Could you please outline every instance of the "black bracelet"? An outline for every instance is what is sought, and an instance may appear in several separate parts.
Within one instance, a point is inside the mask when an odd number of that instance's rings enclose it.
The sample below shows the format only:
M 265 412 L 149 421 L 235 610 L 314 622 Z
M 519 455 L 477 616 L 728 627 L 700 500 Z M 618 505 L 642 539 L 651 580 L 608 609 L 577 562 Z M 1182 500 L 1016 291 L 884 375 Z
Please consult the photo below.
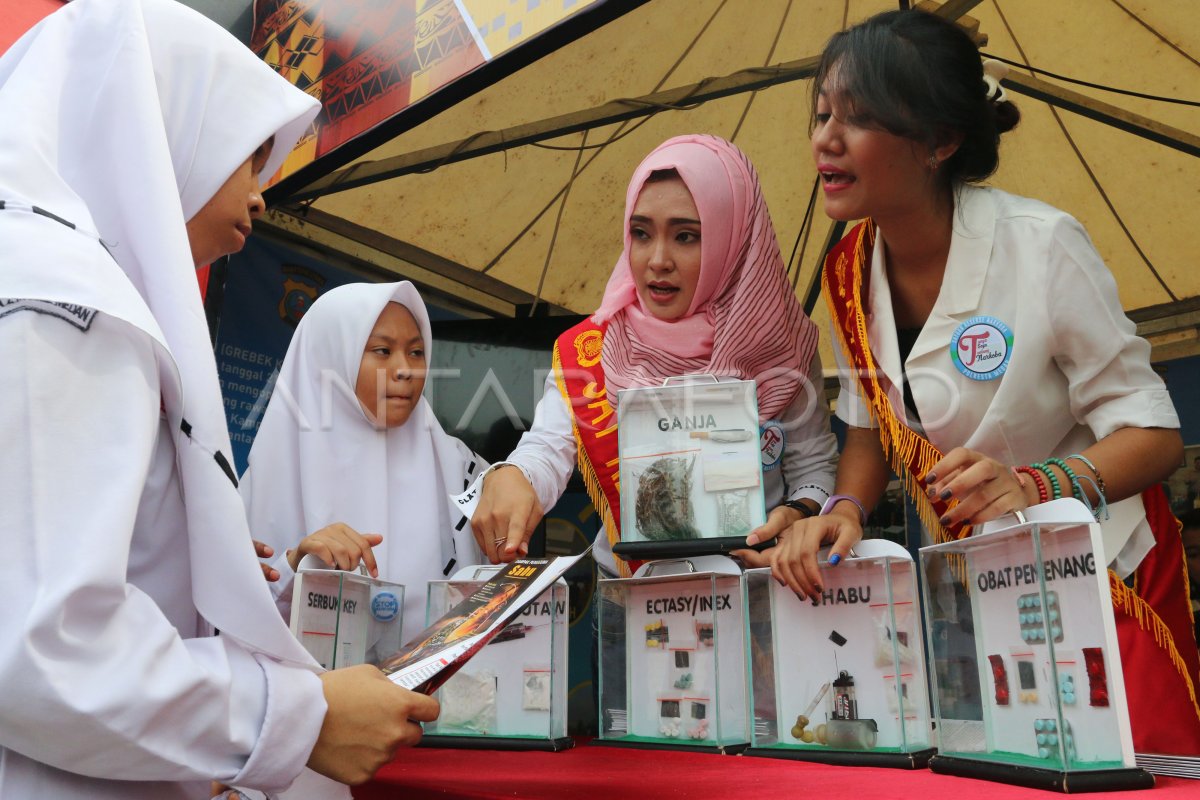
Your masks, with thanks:
M 810 507 L 797 500 L 785 500 L 778 505 L 788 507 L 801 513 L 805 519 L 816 515 L 817 512 L 813 511 Z

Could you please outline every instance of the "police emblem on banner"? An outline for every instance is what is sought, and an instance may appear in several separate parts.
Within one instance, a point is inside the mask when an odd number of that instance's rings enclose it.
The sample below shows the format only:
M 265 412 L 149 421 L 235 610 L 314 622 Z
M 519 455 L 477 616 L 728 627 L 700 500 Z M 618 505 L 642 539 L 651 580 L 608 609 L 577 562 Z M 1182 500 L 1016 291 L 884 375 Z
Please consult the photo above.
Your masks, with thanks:
M 281 320 L 295 327 L 319 294 L 327 279 L 314 271 L 298 265 L 284 264 L 281 269 L 284 277 L 282 288 L 282 295 L 278 305 L 278 310 Z
M 1012 355 L 1013 333 L 1004 322 L 992 316 L 977 316 L 964 321 L 952 335 L 949 349 L 951 359 L 958 371 L 972 380 L 985 381 L 1000 377 L 1006 370 Z

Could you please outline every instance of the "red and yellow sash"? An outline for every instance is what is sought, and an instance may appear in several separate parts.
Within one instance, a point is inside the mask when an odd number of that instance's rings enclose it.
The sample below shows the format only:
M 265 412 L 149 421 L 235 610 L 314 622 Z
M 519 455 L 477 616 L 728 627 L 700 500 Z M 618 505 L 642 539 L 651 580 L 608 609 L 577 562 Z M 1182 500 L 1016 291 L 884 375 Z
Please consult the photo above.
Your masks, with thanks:
M 921 519 L 938 543 L 970 535 L 970 526 L 960 524 L 947 531 L 939 522 L 950 506 L 940 501 L 929 501 L 919 480 L 944 456 L 929 440 L 906 425 L 896 415 L 888 394 L 889 380 L 877 367 L 869 346 L 864 305 L 868 296 L 871 252 L 875 241 L 875 225 L 869 220 L 858 225 L 835 246 L 827 257 L 823 274 L 823 288 L 839 343 L 856 378 L 871 415 L 876 422 L 883 450 L 909 497 L 913 499 Z
M 570 412 L 577 449 L 577 462 L 588 493 L 606 530 L 610 544 L 616 544 L 620 538 L 619 522 L 620 514 L 617 420 L 614 410 L 608 399 L 601 359 L 603 337 L 606 325 L 597 325 L 588 318 L 559 336 L 555 343 L 552 363 L 557 384 Z M 619 556 L 615 559 L 621 577 L 628 577 L 637 566 L 636 562 L 625 563 Z

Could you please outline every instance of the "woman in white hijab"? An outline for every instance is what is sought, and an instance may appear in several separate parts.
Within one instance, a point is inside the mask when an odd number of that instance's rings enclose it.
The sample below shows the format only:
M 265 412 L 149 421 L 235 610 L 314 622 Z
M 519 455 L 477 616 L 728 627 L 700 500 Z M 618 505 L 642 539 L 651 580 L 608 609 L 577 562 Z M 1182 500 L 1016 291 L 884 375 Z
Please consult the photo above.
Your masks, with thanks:
M 303 556 L 311 553 L 329 565 L 352 570 L 362 559 L 373 575 L 405 585 L 403 631 L 407 638 L 425 628 L 426 584 L 482 559 L 466 518 L 456 511 L 449 495 L 461 493 L 487 465 L 459 440 L 445 433 L 422 394 L 432 340 L 427 311 L 414 285 L 403 283 L 344 285 L 322 295 L 302 319 L 292 339 L 255 440 L 241 487 L 253 537 L 272 547 L 280 580 L 271 584 L 285 618 L 289 613 L 296 566 Z
M 194 265 L 241 247 L 262 207 L 257 178 L 273 172 L 318 111 L 315 101 L 287 84 L 223 29 L 171 0 L 76 0 L 40 23 L 0 58 L 0 359 L 6 371 L 0 413 L 0 537 L 6 551 L 0 569 L 0 796 L 52 798 L 175 798 L 208 796 L 209 778 L 268 791 L 284 788 L 308 765 L 343 781 L 362 781 L 420 731 L 410 720 L 435 717 L 437 703 L 397 688 L 373 667 L 320 672 L 281 622 L 253 557 L 244 513 L 228 461 L 229 443 Z

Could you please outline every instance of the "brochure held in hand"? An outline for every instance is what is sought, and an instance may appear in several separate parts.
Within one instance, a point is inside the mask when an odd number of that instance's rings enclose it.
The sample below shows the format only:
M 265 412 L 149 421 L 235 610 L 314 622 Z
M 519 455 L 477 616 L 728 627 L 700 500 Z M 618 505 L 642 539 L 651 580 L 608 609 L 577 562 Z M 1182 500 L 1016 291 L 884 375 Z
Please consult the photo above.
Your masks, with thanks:
M 385 660 L 380 667 L 391 680 L 404 688 L 427 694 L 433 693 L 558 579 L 590 551 L 590 547 L 581 554 L 540 559 L 519 559 L 508 565 L 480 588 L 407 643 L 399 652 Z

